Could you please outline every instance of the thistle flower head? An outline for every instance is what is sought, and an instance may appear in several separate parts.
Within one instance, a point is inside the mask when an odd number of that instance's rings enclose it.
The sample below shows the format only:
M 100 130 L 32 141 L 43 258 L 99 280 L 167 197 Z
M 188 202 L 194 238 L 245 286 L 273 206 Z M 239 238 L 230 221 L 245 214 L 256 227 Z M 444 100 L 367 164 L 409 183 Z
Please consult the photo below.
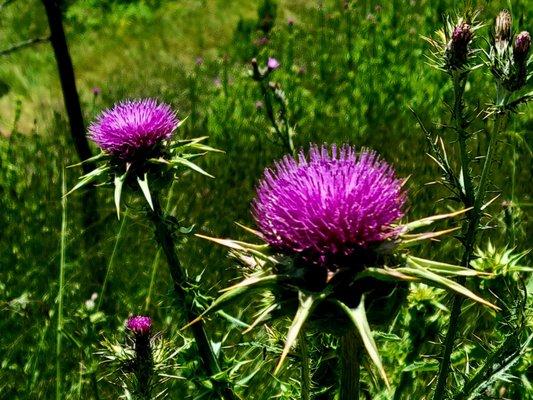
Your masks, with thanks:
M 144 316 L 134 316 L 129 318 L 126 324 L 127 329 L 134 333 L 134 334 L 144 336 L 149 334 L 151 330 L 152 325 L 152 321 L 150 317 Z
M 502 10 L 497 16 L 495 20 L 494 29 L 494 45 L 499 53 L 505 51 L 508 46 L 512 31 L 512 16 L 508 10 Z
M 513 49 L 513 53 L 515 60 L 515 62 L 520 63 L 525 61 L 529 52 L 531 44 L 531 37 L 528 31 L 522 31 L 516 36 Z
M 461 68 L 467 61 L 469 53 L 469 46 L 473 38 L 473 32 L 469 24 L 461 20 L 453 29 L 447 49 L 447 56 L 449 67 L 453 69 Z
M 435 67 L 448 73 L 463 72 L 467 72 L 474 68 L 475 54 L 478 50 L 472 47 L 472 43 L 475 37 L 475 33 L 481 26 L 478 22 L 478 13 L 467 11 L 464 15 L 453 17 L 449 15 L 446 16 L 443 27 L 436 32 L 435 38 L 424 38 L 433 46 L 432 56 L 431 58 Z
M 302 150 L 297 158 L 288 156 L 276 163 L 274 168 L 266 170 L 257 190 L 257 195 L 252 204 L 254 218 L 266 241 L 275 248 L 288 254 L 302 254 L 315 263 L 326 264 L 330 258 L 349 256 L 359 249 L 365 248 L 396 236 L 399 232 L 390 225 L 402 216 L 405 199 L 401 180 L 397 179 L 394 170 L 373 151 L 365 150 L 357 154 L 355 149 L 347 145 L 338 148 L 334 145 L 330 148 L 312 145 L 307 158 Z
M 113 107 L 102 112 L 98 118 L 89 127 L 89 138 L 106 152 L 124 159 L 130 159 L 145 151 L 150 150 L 162 141 L 169 138 L 178 125 L 179 121 L 171 107 L 154 99 L 142 99 L 138 100 L 129 100 L 118 103 Z

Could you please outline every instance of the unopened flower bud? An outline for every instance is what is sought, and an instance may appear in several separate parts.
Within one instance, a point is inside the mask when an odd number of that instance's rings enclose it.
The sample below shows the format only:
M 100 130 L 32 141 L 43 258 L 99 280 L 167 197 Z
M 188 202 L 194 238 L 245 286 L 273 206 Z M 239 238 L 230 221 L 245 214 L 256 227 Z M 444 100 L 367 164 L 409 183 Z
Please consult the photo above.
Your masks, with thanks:
M 516 36 L 513 49 L 513 53 L 515 62 L 519 63 L 523 63 L 526 59 L 530 49 L 531 43 L 531 37 L 528 31 L 523 31 Z
M 468 23 L 461 21 L 454 27 L 450 41 L 447 47 L 447 60 L 449 68 L 454 69 L 459 69 L 466 64 L 469 52 L 469 45 L 473 38 L 473 31 Z
M 498 52 L 502 52 L 508 47 L 511 36 L 512 28 L 512 17 L 508 10 L 502 10 L 498 15 L 495 20 L 494 33 L 494 44 Z

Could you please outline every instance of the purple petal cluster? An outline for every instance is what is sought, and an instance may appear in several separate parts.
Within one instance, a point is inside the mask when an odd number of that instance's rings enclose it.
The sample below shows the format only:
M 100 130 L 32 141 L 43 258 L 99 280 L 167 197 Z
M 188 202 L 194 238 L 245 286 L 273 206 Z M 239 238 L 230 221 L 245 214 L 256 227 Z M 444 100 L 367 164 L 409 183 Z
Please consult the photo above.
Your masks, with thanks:
M 129 100 L 118 103 L 113 107 L 102 112 L 95 122 L 89 126 L 89 137 L 103 150 L 124 159 L 129 159 L 144 151 L 151 149 L 163 140 L 171 137 L 173 131 L 177 128 L 179 121 L 175 113 L 170 106 L 153 99 L 142 99 L 138 100 Z
M 267 64 L 267 68 L 272 71 L 278 68 L 279 68 L 280 64 L 278 60 L 274 58 L 270 57 L 268 60 Z
M 136 334 L 141 335 L 146 335 L 150 332 L 152 325 L 152 321 L 150 317 L 146 316 L 134 316 L 129 318 L 126 325 L 127 329 Z
M 347 256 L 360 249 L 396 236 L 399 232 L 390 225 L 404 215 L 403 208 L 406 198 L 402 188 L 402 181 L 396 177 L 394 170 L 373 151 L 364 150 L 358 154 L 353 147 L 346 145 L 339 148 L 334 145 L 330 147 L 312 145 L 307 158 L 302 150 L 296 159 L 287 155 L 272 168 L 266 170 L 257 190 L 257 195 L 252 204 L 253 215 L 261 232 L 268 243 L 282 252 L 310 254 L 323 261 L 332 256 Z

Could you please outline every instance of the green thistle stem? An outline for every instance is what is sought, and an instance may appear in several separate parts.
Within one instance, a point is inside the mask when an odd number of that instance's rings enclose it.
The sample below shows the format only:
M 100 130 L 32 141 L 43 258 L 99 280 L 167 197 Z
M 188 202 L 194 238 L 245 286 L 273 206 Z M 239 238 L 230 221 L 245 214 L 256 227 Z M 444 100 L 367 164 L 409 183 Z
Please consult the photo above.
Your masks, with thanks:
M 290 129 L 287 116 L 287 110 L 282 105 L 283 124 L 282 128 L 275 115 L 274 107 L 273 107 L 271 95 L 269 92 L 268 83 L 263 80 L 260 83 L 261 90 L 264 100 L 265 104 L 265 108 L 267 116 L 276 134 L 281 140 L 286 150 L 287 151 L 294 156 L 296 156 L 296 152 L 294 146 L 292 136 L 290 132 Z
M 341 337 L 338 352 L 338 357 L 340 361 L 341 372 L 339 400 L 358 400 L 359 398 L 360 361 L 360 355 L 359 340 L 356 333 L 351 330 Z
M 474 208 L 467 214 L 467 228 L 463 243 L 464 249 L 462 260 L 462 265 L 468 268 L 472 257 L 478 229 L 482 213 L 481 213 L 487 190 L 488 179 L 494 153 L 496 139 L 499 134 L 502 127 L 503 116 L 499 113 L 495 119 L 493 132 L 490 136 L 487 150 L 479 183 L 473 204 L 465 202 L 465 206 Z M 453 299 L 452 307 L 448 329 L 446 334 L 437 383 L 433 400 L 442 400 L 445 395 L 446 383 L 450 368 L 450 362 L 456 335 L 459 325 L 459 321 L 463 299 L 460 295 L 455 295 Z M 459 134 L 459 140 L 461 147 L 461 163 L 468 168 L 463 168 L 463 175 L 465 184 L 466 200 L 470 198 L 466 188 L 467 177 L 471 180 L 468 165 L 469 161 L 464 157 L 468 157 L 465 143 L 462 144 L 461 136 L 465 135 Z M 460 278 L 456 281 L 462 285 L 464 284 L 466 278 Z M 462 104 L 462 93 L 464 90 L 459 93 L 461 97 L 459 100 Z M 459 116 L 462 121 L 462 110 Z M 456 90 L 456 104 L 458 100 Z M 473 185 L 471 189 L 473 192 Z
M 454 86 L 454 105 L 452 118 L 455 131 L 456 129 L 460 150 L 460 157 L 464 188 L 464 205 L 467 207 L 471 207 L 474 202 L 474 191 L 470 169 L 470 158 L 468 154 L 466 141 L 468 137 L 468 134 L 464 128 L 464 124 L 465 124 L 463 112 L 464 105 L 463 98 L 466 82 L 466 77 L 463 73 L 459 73 L 453 78 Z
M 56 336 L 56 400 L 62 399 L 62 373 L 61 368 L 63 327 L 63 298 L 64 282 L 65 264 L 66 242 L 67 216 L 67 199 L 65 195 L 67 192 L 66 187 L 65 172 L 63 169 L 62 176 L 62 192 L 63 196 L 61 201 L 62 211 L 60 247 L 60 257 L 59 280 L 59 284 L 57 301 L 58 313 Z
M 150 336 L 143 334 L 141 335 L 136 335 L 135 340 L 135 371 L 137 387 L 137 393 L 139 397 L 139 400 L 151 400 L 153 368 L 153 360 L 150 342 Z
M 197 318 L 198 314 L 195 312 L 193 302 L 183 286 L 186 282 L 186 277 L 175 250 L 174 241 L 173 236 L 159 202 L 158 195 L 153 196 L 153 211 L 150 212 L 149 216 L 154 225 L 155 229 L 156 239 L 165 254 L 173 282 L 174 290 L 177 300 L 185 309 L 187 321 L 191 321 Z M 221 372 L 220 366 L 210 341 L 205 331 L 203 322 L 201 320 L 190 327 L 192 332 L 205 370 L 209 376 Z M 236 399 L 231 389 L 224 384 L 219 384 L 224 399 L 229 400 Z

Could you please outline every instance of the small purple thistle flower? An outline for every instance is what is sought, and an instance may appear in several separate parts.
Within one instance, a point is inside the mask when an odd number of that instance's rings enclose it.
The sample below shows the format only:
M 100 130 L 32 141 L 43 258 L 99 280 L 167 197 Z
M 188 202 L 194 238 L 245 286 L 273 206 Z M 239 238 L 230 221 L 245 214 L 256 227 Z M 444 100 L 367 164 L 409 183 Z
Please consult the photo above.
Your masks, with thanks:
M 171 138 L 173 131 L 177 128 L 179 121 L 175 113 L 170 106 L 153 99 L 142 99 L 138 100 L 129 100 L 118 103 L 110 109 L 104 110 L 96 120 L 89 127 L 89 136 L 100 148 L 109 153 L 124 159 L 129 159 L 144 151 L 149 150 L 162 141 Z
M 92 94 L 95 96 L 95 97 L 101 94 L 102 90 L 100 87 L 96 86 L 91 89 Z
M 269 58 L 267 64 L 268 69 L 271 71 L 276 69 L 279 68 L 280 64 L 277 59 L 270 57 Z
M 526 59 L 530 49 L 531 43 L 531 37 L 528 31 L 522 31 L 516 36 L 513 50 L 513 54 L 517 62 L 522 62 Z
M 403 208 L 406 199 L 401 180 L 396 177 L 394 170 L 373 151 L 367 150 L 358 153 L 347 144 L 339 148 L 335 145 L 329 147 L 312 145 L 308 157 L 301 151 L 297 159 L 287 155 L 272 168 L 265 170 L 264 177 L 258 187 L 256 196 L 252 204 L 252 214 L 266 242 L 281 252 L 292 254 L 302 254 L 312 262 L 322 264 L 337 256 L 349 256 L 358 250 L 397 236 L 399 231 L 390 225 L 404 215 Z
M 452 42 L 457 45 L 465 46 L 471 41 L 472 37 L 472 32 L 470 26 L 466 23 L 463 22 L 455 27 L 452 33 Z
M 266 37 L 262 37 L 255 41 L 255 44 L 258 46 L 265 46 L 269 43 L 269 39 Z
M 448 59 L 448 64 L 451 69 L 458 69 L 464 66 L 468 60 L 469 52 L 469 46 L 472 41 L 474 35 L 470 25 L 465 22 L 461 22 L 455 26 L 451 35 L 451 39 L 447 49 Z
M 134 316 L 129 318 L 126 325 L 127 329 L 135 334 L 144 336 L 150 333 L 152 325 L 152 321 L 150 317 L 144 316 Z

